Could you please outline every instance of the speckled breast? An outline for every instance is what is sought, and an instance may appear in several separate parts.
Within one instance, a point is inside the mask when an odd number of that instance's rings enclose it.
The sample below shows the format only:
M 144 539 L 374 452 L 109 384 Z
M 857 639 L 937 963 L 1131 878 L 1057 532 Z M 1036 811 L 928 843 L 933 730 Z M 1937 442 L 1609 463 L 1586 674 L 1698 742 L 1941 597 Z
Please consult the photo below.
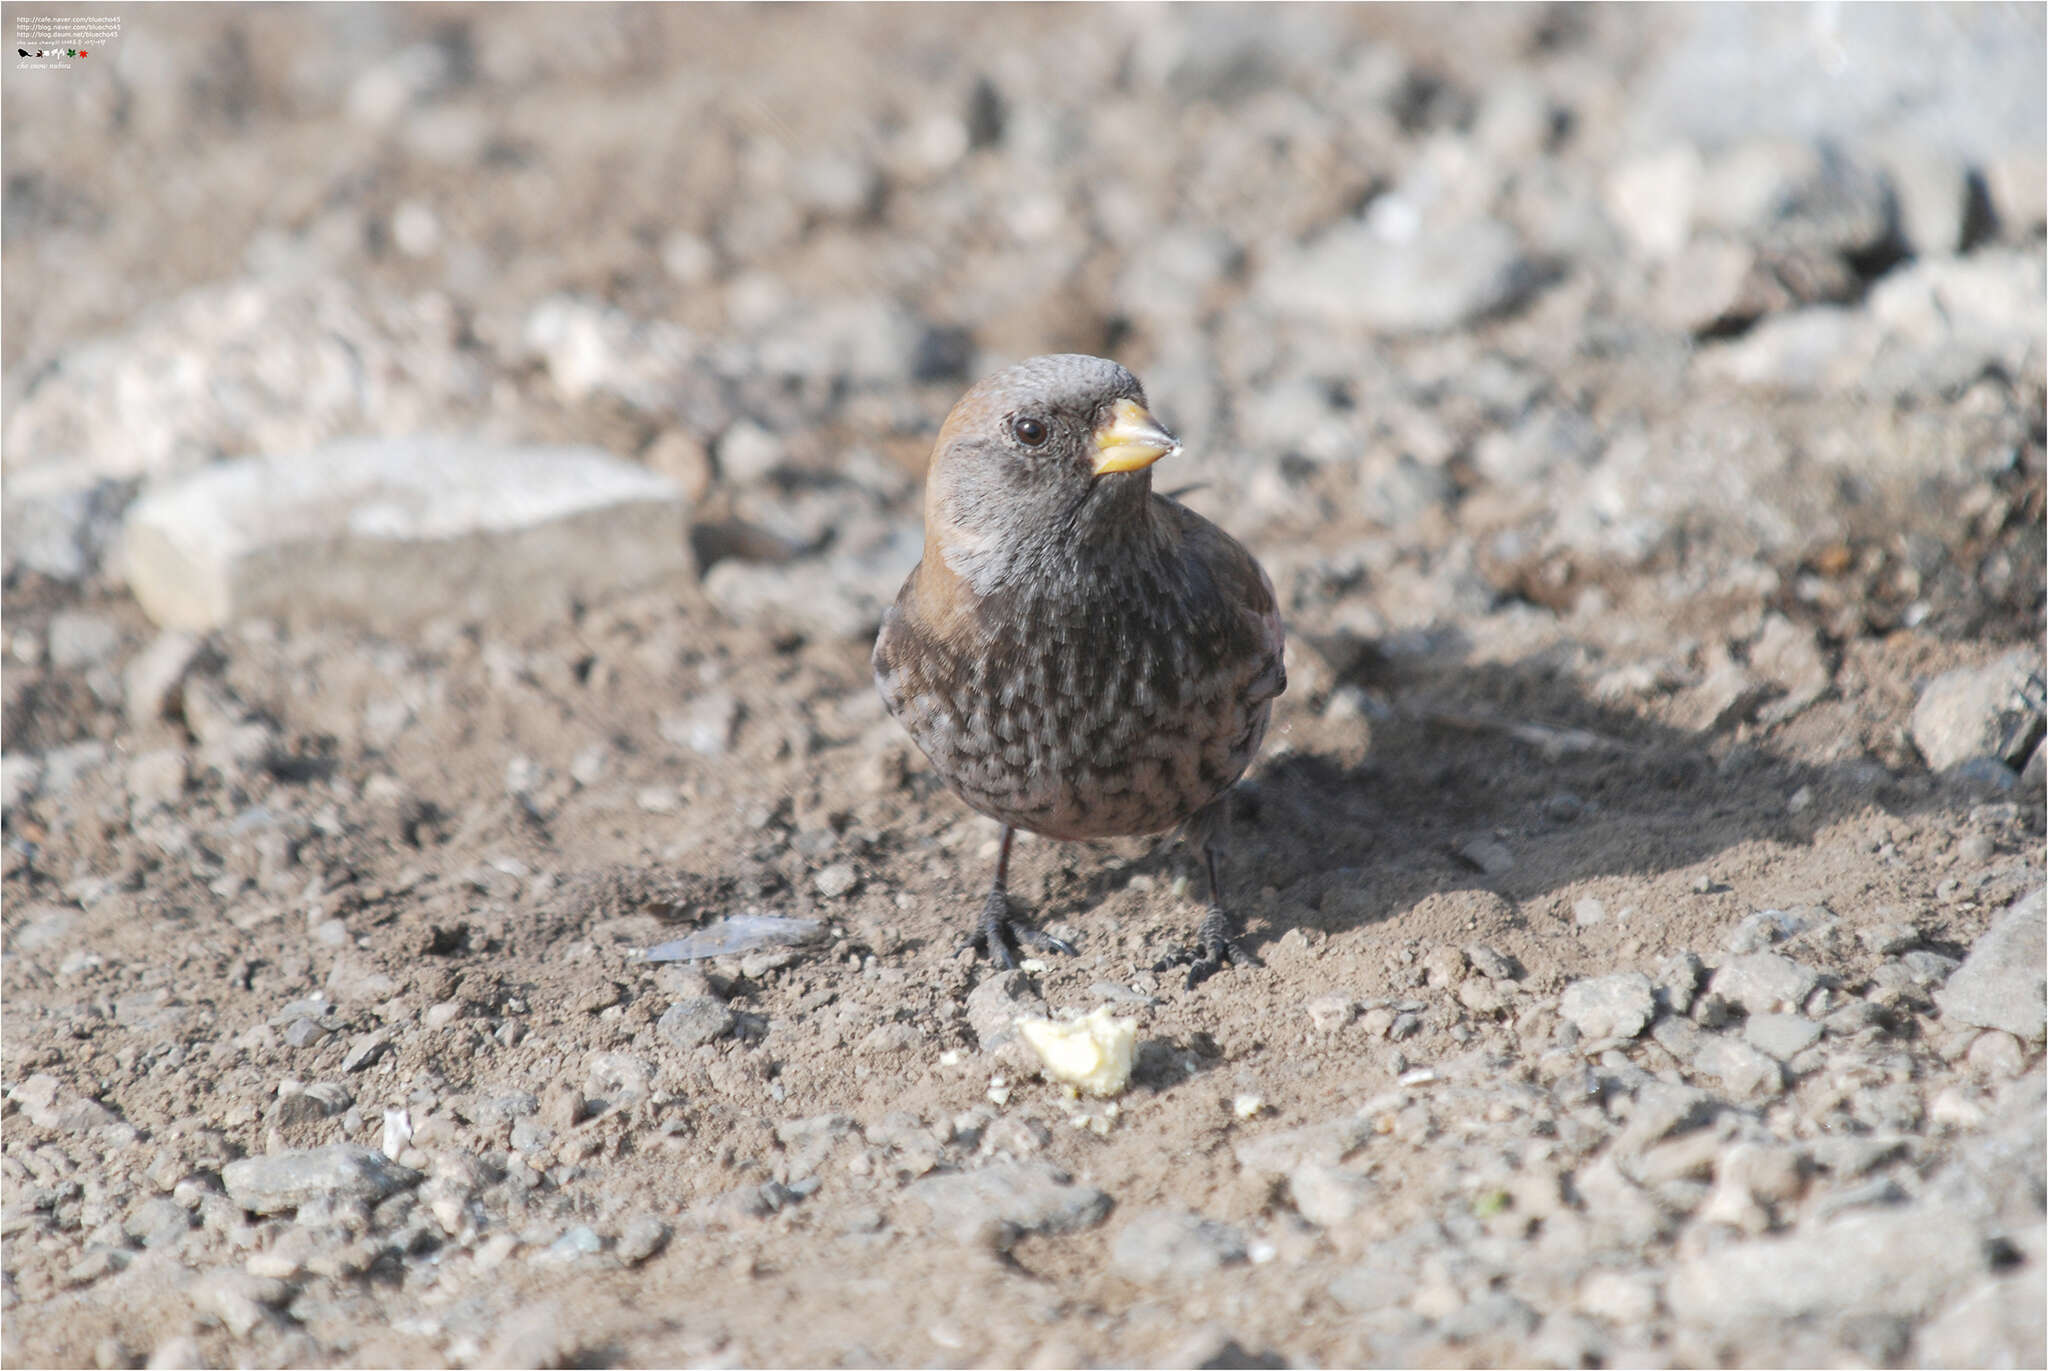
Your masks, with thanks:
M 978 811 L 1022 829 L 1068 839 L 1162 832 L 1179 824 L 1235 782 L 1256 754 L 1265 730 L 1272 693 L 1259 679 L 1275 669 L 1248 636 L 1153 601 L 1147 613 L 1129 613 L 1119 606 L 1038 604 L 1013 607 L 1011 622 L 963 652 L 935 642 L 892 651 L 889 622 L 877 649 L 877 684 L 887 705 L 954 790 Z

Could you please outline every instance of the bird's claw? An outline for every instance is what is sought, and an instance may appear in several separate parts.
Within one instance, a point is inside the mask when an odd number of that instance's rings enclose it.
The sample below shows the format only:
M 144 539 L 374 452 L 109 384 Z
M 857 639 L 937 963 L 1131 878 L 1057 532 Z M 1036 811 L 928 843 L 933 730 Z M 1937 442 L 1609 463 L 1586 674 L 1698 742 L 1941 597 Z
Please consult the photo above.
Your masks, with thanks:
M 1189 966 L 1185 988 L 1191 990 L 1219 971 L 1227 964 L 1242 967 L 1264 966 L 1262 960 L 1236 936 L 1235 922 L 1221 908 L 1212 907 L 1199 930 L 1199 950 L 1181 949 L 1158 961 L 1152 969 L 1156 974 L 1181 965 Z
M 983 948 L 1000 971 L 1014 969 L 1017 964 L 1016 952 L 1027 947 L 1039 951 L 1073 955 L 1078 951 L 1074 945 L 1028 924 L 1010 918 L 1006 896 L 1000 891 L 992 891 L 971 941 L 972 945 Z

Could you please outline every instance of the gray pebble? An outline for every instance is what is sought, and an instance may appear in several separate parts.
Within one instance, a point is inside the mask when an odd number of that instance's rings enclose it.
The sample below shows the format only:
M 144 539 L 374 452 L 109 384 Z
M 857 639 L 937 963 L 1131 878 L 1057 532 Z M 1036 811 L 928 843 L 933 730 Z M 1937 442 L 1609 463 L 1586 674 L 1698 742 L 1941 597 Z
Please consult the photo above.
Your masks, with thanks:
M 860 882 L 858 869 L 851 862 L 838 862 L 823 868 L 813 878 L 813 885 L 820 895 L 831 900 L 850 894 Z
M 565 1231 L 541 1253 L 539 1259 L 551 1262 L 570 1262 L 603 1252 L 605 1244 L 604 1238 L 588 1225 L 577 1225 Z
M 1245 1257 L 1245 1241 L 1238 1229 L 1183 1210 L 1159 1208 L 1138 1212 L 1120 1231 L 1112 1244 L 1111 1261 L 1118 1273 L 1145 1284 L 1192 1282 Z
M 230 1197 L 244 1209 L 261 1215 L 293 1210 L 316 1199 L 356 1198 L 376 1202 L 419 1182 L 420 1173 L 394 1163 L 375 1150 L 345 1143 L 321 1148 L 277 1153 L 230 1162 L 222 1171 L 222 1181 Z
M 966 1010 L 969 1027 L 975 1034 L 980 1050 L 1022 1070 L 1035 1070 L 1036 1057 L 1023 1042 L 1014 1025 L 1018 1017 L 1045 1017 L 1049 1010 L 1024 972 L 1012 970 L 987 977 L 967 995 Z
M 389 1034 L 379 1031 L 358 1036 L 351 1044 L 342 1062 L 342 1070 L 346 1073 L 355 1073 L 366 1069 L 382 1058 L 391 1049 Z
M 677 1047 L 686 1051 L 720 1038 L 732 1031 L 736 1022 L 731 1010 L 715 997 L 703 996 L 678 999 L 660 1016 L 656 1026 L 661 1035 Z
M 183 796 L 189 774 L 186 752 L 178 748 L 163 748 L 140 753 L 129 761 L 125 774 L 125 782 L 131 803 L 138 812 L 174 806 Z
M 669 1225 L 652 1215 L 640 1215 L 628 1221 L 620 1231 L 614 1251 L 620 1261 L 629 1266 L 638 1265 L 659 1253 L 667 1244 L 671 1234 Z
M 1516 960 L 1484 944 L 1471 944 L 1464 949 L 1465 958 L 1474 970 L 1491 980 L 1502 981 L 1519 980 L 1524 971 Z
M 1587 1039 L 1631 1038 L 1644 1031 L 1655 1011 L 1652 982 L 1641 973 L 1629 972 L 1582 980 L 1568 987 L 1560 1000 L 1558 1013 Z
M 1657 965 L 1653 983 L 1653 994 L 1661 1007 L 1676 1016 L 1690 1013 L 1699 985 L 1706 974 L 1699 958 L 1689 950 L 1662 959 Z
M 1455 328 L 1513 304 L 1525 294 L 1535 280 L 1513 231 L 1497 221 L 1480 219 L 1394 242 L 1360 221 L 1343 222 L 1297 252 L 1276 259 L 1256 284 L 1256 292 L 1274 310 L 1286 316 L 1355 325 L 1391 333 L 1426 333 Z
M 1744 1038 L 1747 1043 L 1779 1061 L 1787 1061 L 1819 1040 L 1822 1030 L 1820 1024 L 1798 1015 L 1775 1013 L 1750 1015 L 1744 1026 Z
M 1692 1057 L 1692 1065 L 1695 1070 L 1717 1079 L 1730 1094 L 1740 1099 L 1773 1097 L 1782 1092 L 1784 1084 L 1782 1071 L 1778 1062 L 1742 1041 L 1718 1035 L 1704 1037 Z
M 2024 1042 L 2041 1045 L 2048 1016 L 2048 977 L 2044 977 L 2044 919 L 2048 919 L 2048 890 L 2038 889 L 2014 901 L 1976 942 L 1963 964 L 1949 975 L 1935 999 L 1945 1018 L 1958 1023 L 2003 1030 Z
M 130 661 L 124 673 L 125 705 L 130 723 L 141 728 L 166 716 L 178 699 L 187 674 L 199 656 L 202 641 L 194 635 L 178 630 L 165 630 Z
M 1983 667 L 1957 669 L 1934 678 L 1924 688 L 1910 718 L 1913 742 L 1933 770 L 1946 770 L 1978 757 L 1990 757 L 2017 769 L 2043 734 L 2043 706 L 2039 653 L 2021 649 Z
M 125 1233 L 149 1249 L 170 1246 L 183 1237 L 193 1225 L 193 1214 L 174 1198 L 160 1196 L 142 1202 L 129 1215 L 123 1225 Z
M 105 664 L 119 650 L 121 635 L 118 626 L 104 616 L 77 610 L 62 610 L 52 616 L 48 632 L 48 658 L 55 668 L 66 671 L 80 671 Z
M 927 1207 L 934 1227 L 960 1241 L 972 1241 L 991 1232 L 1064 1233 L 1093 1227 L 1107 1217 L 1112 1201 L 1102 1191 L 1072 1182 L 1066 1174 L 1049 1163 L 1033 1160 L 998 1161 L 971 1171 L 928 1176 L 911 1184 L 904 1194 Z
M 1731 957 L 1716 971 L 1709 984 L 1710 991 L 1751 1014 L 1798 1010 L 1818 983 L 1818 976 L 1813 970 L 1778 954 L 1760 952 Z
M 1756 912 L 1744 918 L 1728 936 L 1724 944 L 1726 951 L 1735 955 L 1747 955 L 1783 941 L 1805 930 L 1808 921 L 1796 912 L 1772 909 Z
M 1919 929 L 1909 923 L 1892 922 L 1858 929 L 1858 938 L 1868 950 L 1882 956 L 1894 955 L 1911 948 L 1920 941 Z
M 1305 1009 L 1314 1027 L 1321 1032 L 1332 1032 L 1350 1023 L 1357 1010 L 1357 1004 L 1350 996 L 1339 993 L 1330 993 L 1313 998 L 1306 1003 Z

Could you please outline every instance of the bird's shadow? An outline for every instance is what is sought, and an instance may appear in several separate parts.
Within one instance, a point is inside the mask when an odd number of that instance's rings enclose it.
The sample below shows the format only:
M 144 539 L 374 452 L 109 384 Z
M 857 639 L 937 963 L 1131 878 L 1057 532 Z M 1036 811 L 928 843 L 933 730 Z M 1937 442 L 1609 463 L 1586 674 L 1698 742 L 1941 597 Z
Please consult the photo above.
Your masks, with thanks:
M 1963 813 L 1992 796 L 1914 765 L 1893 771 L 1853 747 L 1848 761 L 1817 763 L 1790 758 L 1773 729 L 1738 718 L 1721 727 L 1688 731 L 1588 697 L 1581 683 L 1543 656 L 1507 663 L 1465 661 L 1459 641 L 1397 662 L 1371 653 L 1347 677 L 1390 705 L 1381 717 L 1342 724 L 1296 714 L 1311 742 L 1274 751 L 1239 788 L 1223 880 L 1225 904 L 1250 913 L 1248 939 L 1256 949 L 1300 926 L 1334 933 L 1396 918 L 1432 894 L 1487 889 L 1521 909 L 1571 885 L 1602 876 L 1648 877 L 1697 864 L 1756 840 L 1802 847 L 1835 823 L 1872 810 L 1899 819 L 1935 812 Z M 1190 873 L 1192 899 L 1205 893 L 1191 852 L 1164 839 L 1148 855 L 1117 867 L 1071 860 L 1050 876 L 1038 915 L 1048 920 L 1084 913 L 1140 874 Z M 1256 893 L 1270 887 L 1281 898 L 1262 902 Z

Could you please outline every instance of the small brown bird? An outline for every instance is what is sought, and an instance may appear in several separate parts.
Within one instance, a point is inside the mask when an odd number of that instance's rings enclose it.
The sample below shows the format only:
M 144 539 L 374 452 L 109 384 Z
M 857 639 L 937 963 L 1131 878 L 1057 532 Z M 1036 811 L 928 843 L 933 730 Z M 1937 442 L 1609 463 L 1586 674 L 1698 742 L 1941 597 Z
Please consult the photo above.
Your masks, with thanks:
M 1072 946 L 1010 918 L 1005 884 L 1013 834 L 1018 828 L 1064 840 L 1158 833 L 1183 824 L 1206 858 L 1211 901 L 1187 980 L 1190 988 L 1228 962 L 1255 962 L 1222 904 L 1217 865 L 1227 833 L 1228 794 L 1261 745 L 1272 700 L 1284 691 L 1283 630 L 1271 582 L 1246 549 L 1210 522 L 1151 487 L 1151 465 L 1181 448 L 1149 413 L 1139 381 L 1117 363 L 1081 354 L 1031 358 L 979 382 L 955 405 L 939 432 L 926 483 L 924 555 L 886 616 L 872 656 L 877 685 L 889 709 L 961 799 L 1003 825 L 994 881 L 975 934 L 994 962 L 1008 969 L 1017 944 L 1072 953 Z

